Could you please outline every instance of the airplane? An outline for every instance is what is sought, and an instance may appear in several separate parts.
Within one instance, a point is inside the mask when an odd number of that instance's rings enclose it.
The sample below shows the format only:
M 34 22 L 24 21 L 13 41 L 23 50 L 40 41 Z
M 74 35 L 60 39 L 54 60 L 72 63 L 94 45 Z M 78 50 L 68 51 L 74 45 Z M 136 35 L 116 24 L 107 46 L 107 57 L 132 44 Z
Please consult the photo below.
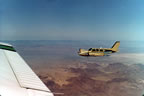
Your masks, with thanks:
M 40 79 L 32 70 L 28 65 L 17 52 L 12 45 L 5 43 L 0 43 L 0 77 L 0 96 L 54 96 L 54 93 L 52 93 Z
M 112 53 L 118 52 L 118 49 L 120 45 L 120 41 L 116 41 L 112 47 L 110 48 L 90 48 L 89 50 L 81 49 L 80 47 L 78 54 L 81 56 L 105 56 Z

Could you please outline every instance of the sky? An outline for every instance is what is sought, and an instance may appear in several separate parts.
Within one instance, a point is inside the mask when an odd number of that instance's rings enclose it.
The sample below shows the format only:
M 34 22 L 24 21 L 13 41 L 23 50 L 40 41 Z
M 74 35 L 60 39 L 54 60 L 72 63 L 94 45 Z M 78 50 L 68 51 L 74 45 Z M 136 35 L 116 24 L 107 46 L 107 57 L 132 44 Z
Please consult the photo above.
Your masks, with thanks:
M 0 0 L 0 40 L 140 40 L 144 41 L 144 0 Z

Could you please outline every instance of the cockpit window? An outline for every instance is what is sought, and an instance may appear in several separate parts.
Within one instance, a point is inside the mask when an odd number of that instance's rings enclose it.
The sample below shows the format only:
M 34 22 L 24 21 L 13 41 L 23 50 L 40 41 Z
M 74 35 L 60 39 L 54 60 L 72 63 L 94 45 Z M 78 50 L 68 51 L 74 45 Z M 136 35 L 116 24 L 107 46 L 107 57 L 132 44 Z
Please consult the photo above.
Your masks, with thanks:
M 93 49 L 91 48 L 87 51 L 91 51 Z

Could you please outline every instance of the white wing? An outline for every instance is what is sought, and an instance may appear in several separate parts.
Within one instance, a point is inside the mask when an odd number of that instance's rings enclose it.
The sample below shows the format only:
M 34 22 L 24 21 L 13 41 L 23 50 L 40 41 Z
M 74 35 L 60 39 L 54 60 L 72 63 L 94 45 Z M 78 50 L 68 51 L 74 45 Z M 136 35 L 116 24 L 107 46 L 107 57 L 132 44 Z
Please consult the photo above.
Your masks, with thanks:
M 51 92 L 38 77 L 26 63 L 20 56 L 12 46 L 8 44 L 2 43 L 0 43 L 0 96 L 53 96 L 53 94 Z

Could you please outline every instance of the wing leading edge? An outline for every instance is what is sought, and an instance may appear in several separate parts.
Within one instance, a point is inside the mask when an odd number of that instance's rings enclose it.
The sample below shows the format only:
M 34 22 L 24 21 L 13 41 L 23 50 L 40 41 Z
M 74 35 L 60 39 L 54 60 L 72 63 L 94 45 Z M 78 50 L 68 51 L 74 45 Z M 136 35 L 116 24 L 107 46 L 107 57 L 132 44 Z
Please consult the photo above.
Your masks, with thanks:
M 54 96 L 53 94 L 39 78 L 32 70 L 27 64 L 16 51 L 13 47 L 13 46 L 8 44 L 2 43 L 0 43 L 0 60 L 1 58 L 0 66 L 1 64 L 0 71 L 0 96 Z

